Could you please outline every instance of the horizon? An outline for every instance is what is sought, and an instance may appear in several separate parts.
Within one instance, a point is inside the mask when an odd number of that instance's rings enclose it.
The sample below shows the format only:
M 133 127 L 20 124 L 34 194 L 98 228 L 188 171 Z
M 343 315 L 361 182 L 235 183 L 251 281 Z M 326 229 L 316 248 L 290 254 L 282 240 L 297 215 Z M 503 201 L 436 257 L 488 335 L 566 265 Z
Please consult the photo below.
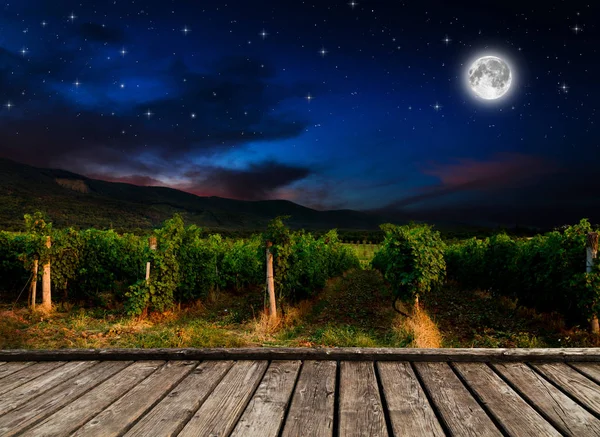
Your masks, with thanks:
M 597 49 L 597 5 L 570 3 L 534 13 L 522 3 L 446 8 L 438 0 L 405 6 L 392 1 L 324 2 L 314 6 L 266 1 L 259 6 L 236 1 L 210 3 L 208 7 L 184 1 L 169 5 L 155 1 L 110 5 L 94 1 L 58 8 L 40 0 L 5 6 L 0 22 L 0 82 L 4 88 L 0 109 L 1 157 L 42 168 L 58 168 L 99 180 L 172 188 L 200 196 L 252 201 L 287 200 L 312 209 L 374 212 L 425 221 L 471 221 L 476 223 L 537 225 L 574 223 L 584 216 L 600 222 L 599 179 L 594 177 L 600 152 L 596 117 L 599 95 Z M 475 59 L 495 55 L 510 69 L 511 79 L 493 90 L 469 82 Z M 492 90 L 501 98 L 485 100 Z

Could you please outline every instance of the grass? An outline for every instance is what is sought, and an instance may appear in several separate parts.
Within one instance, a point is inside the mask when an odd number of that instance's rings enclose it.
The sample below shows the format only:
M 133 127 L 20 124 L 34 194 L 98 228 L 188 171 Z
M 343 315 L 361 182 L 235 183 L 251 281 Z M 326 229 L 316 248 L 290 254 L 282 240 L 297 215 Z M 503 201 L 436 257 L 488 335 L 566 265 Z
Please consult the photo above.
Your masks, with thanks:
M 359 259 L 362 266 L 367 266 L 373 258 L 374 254 L 378 251 L 380 246 L 377 244 L 350 243 L 349 243 L 343 243 L 345 246 L 350 247 L 355 251 Z
M 600 346 L 598 338 L 587 333 L 583 327 L 567 327 L 558 314 L 540 314 L 505 298 L 497 298 L 482 291 L 466 291 L 453 284 L 424 296 L 418 305 L 402 308 L 411 317 L 405 318 L 392 309 L 390 293 L 381 275 L 373 269 L 350 271 L 342 277 L 330 280 L 318 297 L 280 308 L 280 318 L 275 325 L 262 310 L 264 296 L 260 290 L 249 291 L 244 294 L 221 292 L 211 300 L 194 303 L 172 311 L 140 318 L 126 317 L 114 311 L 78 308 L 71 305 L 58 305 L 49 315 L 22 308 L 0 307 L 0 349 L 113 348 L 249 347 L 254 346 L 307 347 L 593 347 Z

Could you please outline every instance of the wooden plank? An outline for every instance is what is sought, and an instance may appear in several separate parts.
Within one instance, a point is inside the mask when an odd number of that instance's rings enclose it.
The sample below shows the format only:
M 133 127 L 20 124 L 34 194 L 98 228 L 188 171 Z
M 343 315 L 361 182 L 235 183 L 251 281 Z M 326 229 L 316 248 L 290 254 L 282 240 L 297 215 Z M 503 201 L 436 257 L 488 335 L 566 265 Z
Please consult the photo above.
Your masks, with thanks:
M 228 348 L 138 349 L 71 349 L 49 350 L 0 350 L 0 361 L 51 361 L 55 360 L 68 361 L 91 360 L 172 360 L 180 359 L 187 360 L 324 360 L 347 361 L 398 361 L 445 362 L 454 361 L 477 362 L 502 362 L 506 361 L 547 362 L 557 361 L 574 362 L 600 362 L 600 348 L 527 349 L 509 348 L 443 348 L 437 349 L 387 348 Z
M 5 362 L 0 362 L 0 366 L 4 365 L 5 364 L 7 363 Z
M 233 361 L 212 361 L 202 363 L 146 415 L 142 417 L 136 425 L 125 434 L 128 437 L 144 437 L 152 435 L 169 437 L 176 436 L 187 422 L 233 365 Z
M 575 367 L 578 370 L 583 373 L 589 378 L 600 384 L 600 365 L 597 363 L 585 363 L 573 363 L 571 367 Z
M 388 433 L 373 362 L 367 361 L 359 362 L 340 362 L 339 398 L 339 432 L 341 436 L 356 437 L 367 436 L 378 437 L 387 437 Z
M 399 436 L 424 436 L 441 437 L 445 434 L 420 384 L 409 363 L 405 362 L 378 362 L 377 367 L 381 380 L 383 392 L 394 435 Z
M 0 368 L 0 384 L 2 383 L 1 379 L 2 379 L 9 375 L 22 370 L 27 367 L 36 363 L 29 361 L 27 362 L 12 362 L 8 363 Z
M 566 435 L 575 437 L 587 435 L 600 435 L 600 421 L 555 387 L 544 378 L 523 363 L 500 363 L 492 365 L 496 370 L 512 383 L 519 393 L 546 415 L 557 429 Z
M 123 395 L 163 365 L 165 361 L 140 361 L 133 364 L 110 378 L 81 397 L 66 406 L 22 434 L 22 436 L 37 437 L 64 436 L 72 433 Z
M 109 437 L 121 435 L 129 429 L 135 421 L 145 413 L 165 395 L 169 392 L 188 374 L 195 368 L 198 362 L 194 361 L 172 361 L 163 366 L 153 373 L 127 393 L 75 432 L 72 436 L 93 436 Z
M 334 407 L 337 363 L 333 361 L 306 361 L 303 365 L 293 397 L 289 412 L 283 430 L 282 437 L 310 436 L 315 437 L 331 437 L 333 433 Z
M 600 386 L 567 365 L 563 363 L 548 363 L 546 364 L 533 364 L 534 368 L 551 380 L 580 403 L 586 406 L 596 413 L 600 415 Z
M 268 361 L 238 361 L 217 386 L 179 434 L 180 437 L 224 436 L 230 434 L 263 376 L 268 365 Z
M 274 361 L 270 365 L 257 390 L 230 437 L 276 437 L 279 433 L 287 407 L 290 401 L 296 379 L 301 365 L 301 361 Z
M 459 373 L 469 385 L 508 434 L 512 436 L 526 436 L 537 437 L 541 435 L 561 437 L 560 433 L 524 400 L 485 363 L 456 363 L 455 367 Z
M 5 393 L 46 373 L 66 364 L 66 362 L 58 361 L 54 362 L 42 362 L 27 367 L 4 378 L 0 382 L 0 395 Z
M 80 361 L 78 362 L 71 362 L 51 372 L 49 372 L 19 387 L 12 390 L 8 393 L 4 394 L 0 400 L 0 415 L 14 409 L 46 391 L 92 367 L 98 363 L 97 361 Z
M 101 363 L 84 372 L 76 377 L 62 383 L 38 397 L 32 399 L 28 402 L 4 415 L 0 416 L 0 436 L 13 436 L 46 418 L 70 402 L 76 399 L 96 386 L 131 364 L 131 362 L 121 362 L 111 361 Z
M 501 432 L 496 427 L 490 418 L 468 391 L 447 363 L 415 363 L 415 367 L 437 410 L 448 428 L 453 435 L 468 436 L 502 436 Z

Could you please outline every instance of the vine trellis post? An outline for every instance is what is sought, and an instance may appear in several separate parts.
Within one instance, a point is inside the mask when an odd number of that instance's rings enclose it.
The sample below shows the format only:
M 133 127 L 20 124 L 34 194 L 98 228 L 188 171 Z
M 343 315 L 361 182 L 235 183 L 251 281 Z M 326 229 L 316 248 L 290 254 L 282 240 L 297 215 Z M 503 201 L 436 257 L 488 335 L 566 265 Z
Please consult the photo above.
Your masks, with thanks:
M 153 236 L 149 237 L 149 247 L 151 251 L 155 251 L 157 247 L 157 238 L 156 236 Z M 148 259 L 146 266 L 146 274 L 145 278 L 147 284 L 148 283 L 150 278 L 150 273 L 151 263 Z
M 52 306 L 51 301 L 51 265 L 50 261 L 49 250 L 51 247 L 51 237 L 47 235 L 45 245 L 48 250 L 46 255 L 46 259 L 43 266 L 42 289 L 42 302 L 41 306 L 44 311 L 50 311 Z
M 586 272 L 591 273 L 596 257 L 597 259 L 598 245 L 598 232 L 591 232 L 587 234 L 586 267 Z M 596 334 L 600 334 L 600 326 L 597 314 L 593 314 L 591 321 L 591 331 Z
M 276 321 L 277 319 L 276 302 L 274 286 L 273 261 L 273 255 L 271 251 L 272 242 L 268 241 L 266 245 L 266 252 L 267 286 L 267 290 L 269 295 L 270 307 L 270 317 L 272 321 Z

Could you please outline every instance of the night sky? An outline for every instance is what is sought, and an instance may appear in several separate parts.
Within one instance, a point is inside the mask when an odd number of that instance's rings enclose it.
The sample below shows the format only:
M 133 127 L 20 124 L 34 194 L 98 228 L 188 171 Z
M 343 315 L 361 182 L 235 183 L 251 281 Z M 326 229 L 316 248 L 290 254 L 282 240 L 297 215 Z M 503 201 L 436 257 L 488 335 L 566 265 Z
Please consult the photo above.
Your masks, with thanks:
M 28 164 L 65 169 L 97 179 L 173 187 L 203 196 L 219 196 L 245 200 L 286 199 L 317 209 L 374 210 L 424 220 L 469 220 L 481 223 L 559 224 L 585 217 L 600 220 L 600 133 L 597 119 L 600 93 L 599 8 L 593 1 L 501 2 L 268 0 L 242 1 L 94 0 L 84 1 L 14 0 L 0 6 L 0 156 Z M 478 97 L 468 85 L 469 67 L 477 58 L 488 55 L 499 57 L 510 67 L 512 82 L 506 95 L 490 102 Z

